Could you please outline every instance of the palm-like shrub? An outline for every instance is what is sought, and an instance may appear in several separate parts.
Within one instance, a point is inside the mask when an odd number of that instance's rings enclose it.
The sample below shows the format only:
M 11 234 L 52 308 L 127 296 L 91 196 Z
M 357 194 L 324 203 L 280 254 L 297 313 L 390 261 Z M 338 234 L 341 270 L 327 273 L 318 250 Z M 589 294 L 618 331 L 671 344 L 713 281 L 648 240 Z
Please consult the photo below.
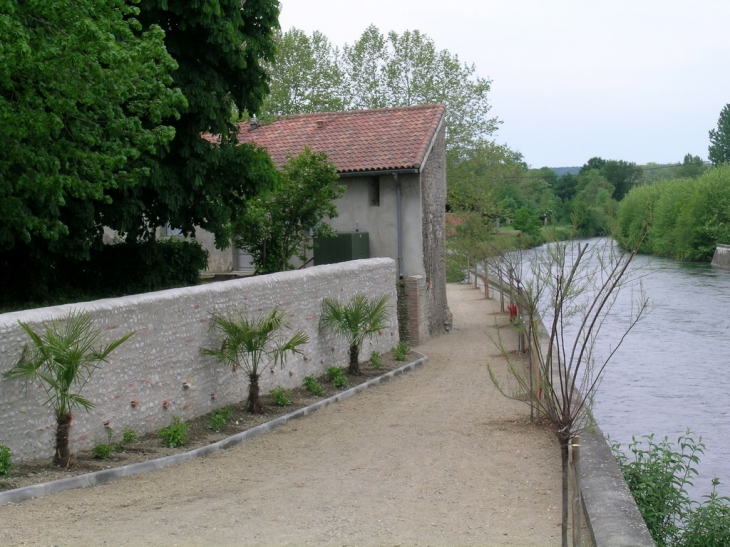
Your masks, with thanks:
M 324 298 L 322 306 L 322 314 L 320 320 L 320 330 L 330 330 L 336 335 L 347 340 L 350 346 L 349 353 L 350 360 L 348 373 L 356 375 L 360 375 L 359 362 L 359 354 L 364 340 L 377 334 L 388 326 L 388 296 L 384 295 L 378 299 L 370 299 L 362 294 L 356 294 L 348 304 L 342 304 L 338 299 Z
M 289 326 L 285 323 L 285 312 L 274 308 L 271 312 L 253 317 L 237 311 L 228 316 L 212 315 L 212 325 L 224 335 L 220 349 L 201 348 L 201 353 L 215 357 L 232 367 L 234 371 L 241 367 L 249 379 L 249 387 L 247 403 L 247 411 L 254 413 L 262 412 L 259 400 L 259 377 L 267 366 L 278 363 L 283 366 L 287 354 L 301 354 L 300 346 L 308 342 L 308 336 L 300 330 L 287 339 L 281 331 Z
M 95 404 L 79 394 L 101 362 L 107 362 L 107 356 L 135 333 L 132 332 L 104 346 L 95 347 L 101 342 L 103 335 L 101 330 L 94 327 L 93 319 L 89 313 L 72 311 L 64 321 L 55 321 L 41 334 L 35 332 L 27 323 L 19 322 L 30 338 L 31 344 L 25 346 L 17 365 L 3 375 L 7 378 L 24 378 L 28 384 L 39 379 L 48 396 L 47 403 L 55 410 L 57 423 L 56 436 L 56 450 L 53 463 L 68 468 L 71 464 L 71 455 L 69 447 L 69 436 L 73 408 L 83 408 L 88 411 Z

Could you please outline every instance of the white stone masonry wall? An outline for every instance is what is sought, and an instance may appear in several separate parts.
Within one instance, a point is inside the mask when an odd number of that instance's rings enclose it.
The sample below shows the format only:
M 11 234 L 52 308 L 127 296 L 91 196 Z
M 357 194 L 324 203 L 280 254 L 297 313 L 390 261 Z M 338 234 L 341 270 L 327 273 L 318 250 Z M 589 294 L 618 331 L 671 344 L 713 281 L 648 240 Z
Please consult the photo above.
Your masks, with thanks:
M 96 371 L 81 394 L 97 405 L 89 411 L 75 410 L 71 433 L 71 450 L 87 449 L 106 440 L 105 421 L 120 435 L 123 429 L 131 428 L 141 435 L 168 425 L 174 415 L 187 420 L 246 398 L 248 382 L 241 370 L 234 372 L 215 359 L 201 356 L 198 348 L 219 346 L 221 340 L 210 326 L 210 312 L 222 313 L 235 308 L 244 308 L 251 313 L 265 313 L 275 307 L 285 310 L 292 330 L 303 330 L 310 337 L 301 354 L 290 357 L 283 367 L 272 367 L 261 376 L 261 392 L 266 393 L 275 386 L 299 387 L 306 375 L 321 375 L 329 366 L 347 366 L 347 342 L 318 330 L 322 298 L 337 297 L 347 301 L 358 292 L 374 298 L 386 294 L 390 297 L 390 327 L 380 336 L 364 344 L 362 355 L 365 359 L 372 350 L 387 351 L 398 342 L 398 330 L 396 309 L 395 262 L 387 257 L 315 267 L 302 270 L 105 300 L 9 313 L 0 315 L 0 373 L 14 367 L 28 338 L 17 321 L 28 323 L 38 333 L 48 321 L 65 318 L 71 309 L 91 312 L 97 326 L 106 331 L 109 341 L 133 330 L 137 333 L 114 352 L 109 362 Z M 9 447 L 16 462 L 52 456 L 55 442 L 55 417 L 51 409 L 43 404 L 47 397 L 41 386 L 0 378 L 0 444 Z

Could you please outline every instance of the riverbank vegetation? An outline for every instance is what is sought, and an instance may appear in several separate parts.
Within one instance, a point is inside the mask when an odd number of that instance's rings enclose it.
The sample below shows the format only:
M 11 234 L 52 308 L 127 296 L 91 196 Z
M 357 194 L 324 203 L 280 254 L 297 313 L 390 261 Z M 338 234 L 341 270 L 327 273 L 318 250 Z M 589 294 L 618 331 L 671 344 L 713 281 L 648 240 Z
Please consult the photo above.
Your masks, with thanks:
M 640 234 L 646 233 L 639 249 L 643 253 L 652 254 L 686 260 L 703 261 L 711 260 L 717 244 L 730 242 L 730 165 L 721 165 L 706 172 L 697 178 L 686 178 L 662 181 L 652 185 L 642 185 L 633 188 L 618 206 L 615 236 L 621 245 L 630 246 L 639 240 Z
M 620 468 L 651 534 L 658 547 L 709 547 L 730 545 L 730 498 L 719 496 L 715 490 L 720 481 L 713 478 L 711 491 L 701 503 L 690 498 L 686 487 L 692 485 L 697 472 L 696 466 L 705 447 L 701 439 L 695 440 L 689 431 L 674 444 L 666 438 L 657 442 L 652 435 L 644 437 L 646 443 L 634 439 L 628 446 L 629 454 L 625 454 L 618 443 L 612 443 L 612 449 Z

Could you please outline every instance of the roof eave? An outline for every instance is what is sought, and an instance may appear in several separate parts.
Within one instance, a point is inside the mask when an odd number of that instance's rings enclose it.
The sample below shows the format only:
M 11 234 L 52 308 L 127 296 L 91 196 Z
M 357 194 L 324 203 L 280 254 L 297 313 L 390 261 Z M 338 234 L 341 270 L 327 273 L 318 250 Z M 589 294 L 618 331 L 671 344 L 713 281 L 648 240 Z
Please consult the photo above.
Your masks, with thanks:
M 399 168 L 397 169 L 374 170 L 360 171 L 356 171 L 338 172 L 339 177 L 351 177 L 374 176 L 384 176 L 396 174 L 416 174 L 420 173 L 420 168 Z

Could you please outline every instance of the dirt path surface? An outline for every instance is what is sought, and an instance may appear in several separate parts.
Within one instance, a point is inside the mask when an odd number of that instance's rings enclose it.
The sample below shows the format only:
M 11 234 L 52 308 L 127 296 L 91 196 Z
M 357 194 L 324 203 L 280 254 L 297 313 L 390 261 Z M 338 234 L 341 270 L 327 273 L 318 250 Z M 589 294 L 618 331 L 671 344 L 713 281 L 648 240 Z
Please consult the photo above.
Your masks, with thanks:
M 484 366 L 487 361 L 503 373 L 505 364 L 485 335 L 497 319 L 505 324 L 496 301 L 484 301 L 482 293 L 464 285 L 449 285 L 448 295 L 455 331 L 416 348 L 430 359 L 422 368 L 233 448 L 203 459 L 89 489 L 74 490 L 0 507 L 0 546 L 30 545 L 82 547 L 107 545 L 112 546 L 426 546 L 497 545 L 550 546 L 560 544 L 560 464 L 558 443 L 547 429 L 528 425 L 526 405 L 503 398 L 492 386 Z M 501 329 L 503 340 L 516 344 L 510 329 Z

